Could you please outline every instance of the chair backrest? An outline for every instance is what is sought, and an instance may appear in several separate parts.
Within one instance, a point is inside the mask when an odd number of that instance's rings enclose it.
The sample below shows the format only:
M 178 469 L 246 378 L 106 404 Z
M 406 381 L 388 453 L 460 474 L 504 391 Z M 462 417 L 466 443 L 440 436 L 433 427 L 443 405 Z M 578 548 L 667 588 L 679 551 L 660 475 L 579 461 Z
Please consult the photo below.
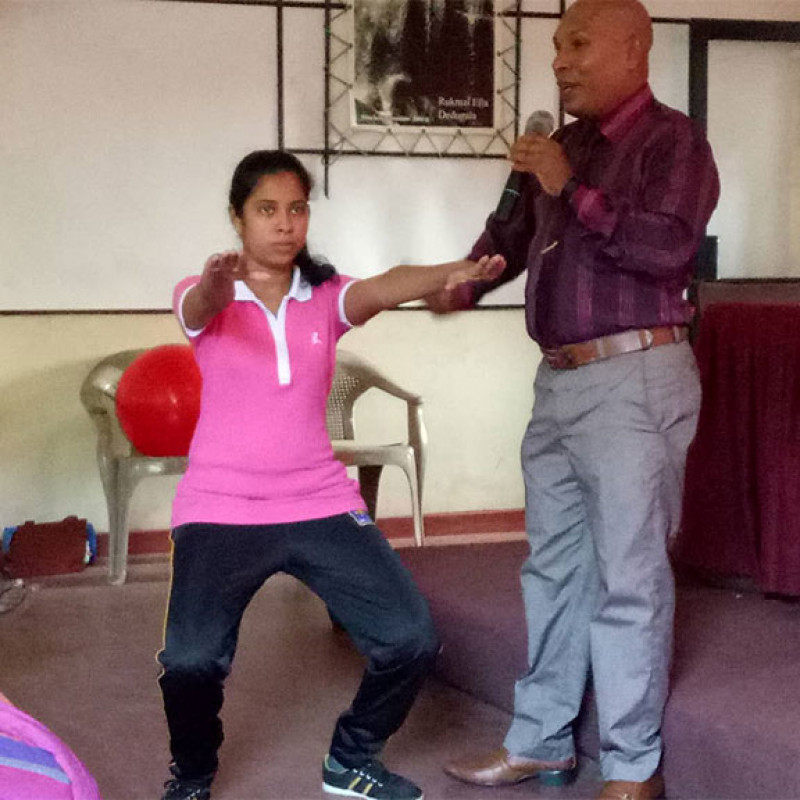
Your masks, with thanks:
M 341 350 L 337 355 L 337 364 L 326 408 L 326 425 L 331 439 L 352 440 L 355 436 L 353 413 L 354 404 L 358 397 L 374 386 L 374 381 L 369 369 L 350 354 L 345 355 Z
M 145 349 L 134 349 L 115 353 L 103 359 L 95 365 L 85 378 L 81 388 L 81 401 L 90 413 L 95 410 L 105 410 L 107 399 L 114 400 L 120 379 L 126 368 L 140 355 L 145 352 Z
M 346 350 L 338 350 L 334 377 L 326 408 L 326 424 L 331 440 L 352 440 L 355 436 L 354 416 L 353 411 L 356 400 L 371 388 L 377 388 L 387 392 L 414 405 L 421 405 L 422 400 L 419 396 L 403 389 L 388 379 L 366 360 Z
M 355 402 L 360 396 L 373 387 L 385 390 L 396 396 L 413 403 L 421 402 L 417 395 L 408 392 L 391 382 L 366 360 L 348 351 L 338 350 L 335 373 L 326 408 L 326 422 L 330 438 L 334 440 L 352 440 L 355 436 L 354 415 L 353 411 Z M 140 455 L 130 442 L 119 424 L 116 412 L 116 391 L 123 372 L 146 349 L 140 348 L 115 353 L 103 359 L 89 372 L 82 385 L 80 395 L 83 405 L 97 424 L 104 415 L 110 424 L 111 443 L 116 455 Z
M 112 448 L 116 456 L 139 455 L 119 424 L 116 412 L 116 392 L 123 372 L 137 357 L 147 350 L 142 348 L 118 352 L 106 357 L 96 364 L 83 381 L 80 392 L 80 400 L 98 427 L 101 434 L 105 433 L 109 438 L 107 445 Z

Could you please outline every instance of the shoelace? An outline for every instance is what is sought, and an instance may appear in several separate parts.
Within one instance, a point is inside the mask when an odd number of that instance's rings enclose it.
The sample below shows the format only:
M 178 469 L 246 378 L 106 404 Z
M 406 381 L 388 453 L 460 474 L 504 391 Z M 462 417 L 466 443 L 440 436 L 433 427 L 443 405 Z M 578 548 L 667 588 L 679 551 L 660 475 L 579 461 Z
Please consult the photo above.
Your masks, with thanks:
M 164 789 L 177 789 L 180 783 L 183 783 L 186 788 L 191 788 L 191 794 L 185 796 L 183 800 L 196 800 L 206 788 L 205 786 L 199 786 L 192 788 L 189 786 L 187 781 L 181 781 L 181 779 L 175 777 L 166 781 L 164 785 Z
M 359 775 L 375 785 L 384 786 L 387 773 L 386 769 L 381 765 L 375 762 L 370 762 L 355 771 Z

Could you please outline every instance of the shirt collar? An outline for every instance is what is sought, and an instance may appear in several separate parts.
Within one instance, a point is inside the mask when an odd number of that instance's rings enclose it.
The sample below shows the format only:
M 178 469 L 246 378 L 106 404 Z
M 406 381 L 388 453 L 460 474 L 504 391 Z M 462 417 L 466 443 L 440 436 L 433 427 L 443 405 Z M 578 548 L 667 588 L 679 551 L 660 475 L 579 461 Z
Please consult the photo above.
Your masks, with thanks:
M 654 97 L 649 84 L 645 85 L 602 119 L 599 126 L 600 132 L 612 142 L 620 142 L 632 128 L 641 115 L 654 103 Z
M 289 290 L 286 296 L 301 302 L 305 302 L 311 299 L 312 295 L 312 287 L 304 277 L 298 267 L 294 267 L 292 277 L 292 282 Z M 234 282 L 235 296 L 235 301 L 245 301 L 260 302 L 248 285 L 243 280 L 237 280 Z

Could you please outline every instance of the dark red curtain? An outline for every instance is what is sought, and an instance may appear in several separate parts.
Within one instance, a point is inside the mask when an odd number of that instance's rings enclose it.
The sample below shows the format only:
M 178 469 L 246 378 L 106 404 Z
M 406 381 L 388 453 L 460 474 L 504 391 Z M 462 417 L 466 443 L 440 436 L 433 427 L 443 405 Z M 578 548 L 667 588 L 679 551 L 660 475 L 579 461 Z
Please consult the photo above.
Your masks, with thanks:
M 719 303 L 708 306 L 702 317 L 696 349 L 703 387 L 703 399 L 696 438 L 688 453 L 682 529 L 674 550 L 677 563 L 725 575 L 747 576 L 756 580 L 764 592 L 800 596 L 800 305 Z

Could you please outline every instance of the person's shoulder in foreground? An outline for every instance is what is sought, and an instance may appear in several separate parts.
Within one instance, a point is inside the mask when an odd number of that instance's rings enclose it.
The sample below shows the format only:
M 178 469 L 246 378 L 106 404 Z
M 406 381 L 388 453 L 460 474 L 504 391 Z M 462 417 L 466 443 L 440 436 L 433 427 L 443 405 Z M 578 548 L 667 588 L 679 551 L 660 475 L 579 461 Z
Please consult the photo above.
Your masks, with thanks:
M 8 699 L 0 693 L 0 799 L 5 800 L 102 800 L 97 785 L 88 770 L 66 744 L 43 724 L 10 703 Z

